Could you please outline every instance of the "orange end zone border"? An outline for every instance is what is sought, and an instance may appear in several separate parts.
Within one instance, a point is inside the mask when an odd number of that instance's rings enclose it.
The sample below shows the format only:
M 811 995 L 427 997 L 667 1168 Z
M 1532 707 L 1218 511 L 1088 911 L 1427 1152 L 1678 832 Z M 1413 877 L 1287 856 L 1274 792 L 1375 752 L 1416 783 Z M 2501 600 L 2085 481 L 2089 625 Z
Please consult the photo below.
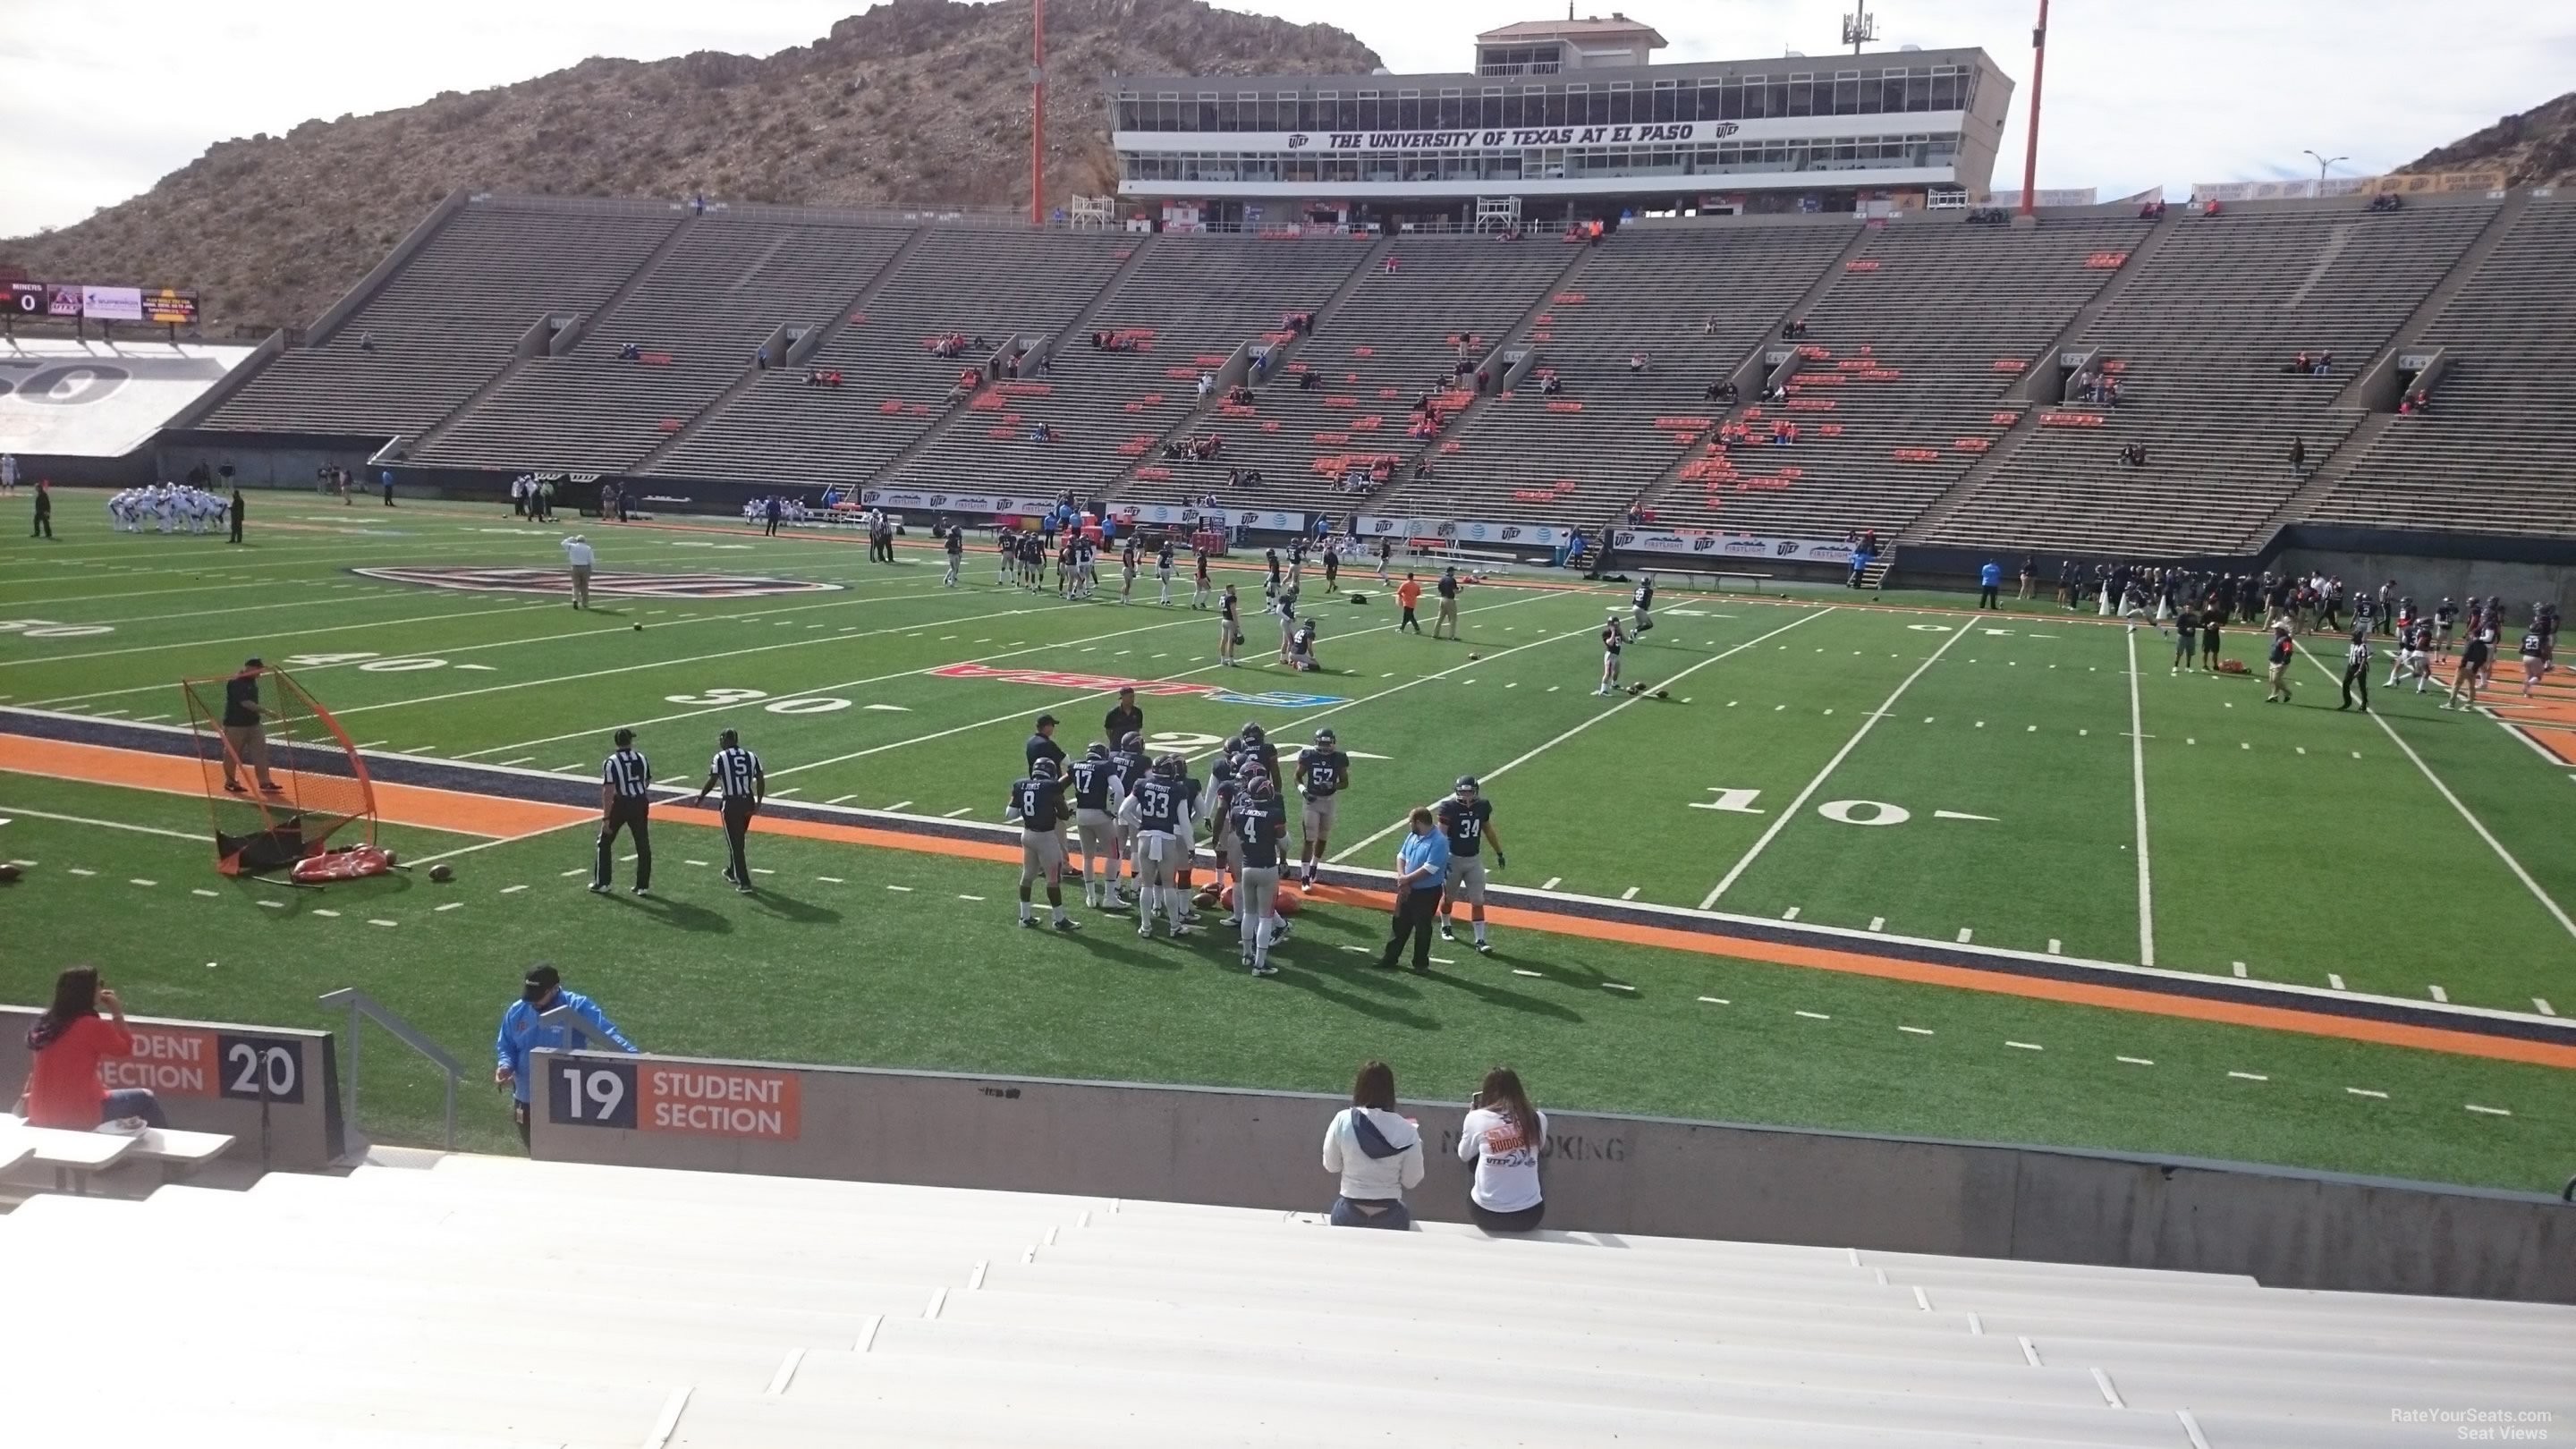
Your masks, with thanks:
M 1550 934 L 2084 1006 L 2576 1070 L 2576 1045 L 2186 995 L 2173 992 L 2029 976 L 1790 942 L 1711 934 L 1635 922 L 1491 904 L 1487 916 L 1498 924 Z M 203 793 L 206 763 L 172 755 L 0 732 L 0 770 L 192 796 Z M 580 807 L 379 781 L 376 785 L 382 818 L 400 824 L 506 840 L 564 829 L 592 818 L 594 812 Z M 759 833 L 1012 865 L 1022 858 L 1016 843 L 762 814 L 751 823 Z M 1312 899 L 1377 911 L 1391 908 L 1387 892 L 1327 884 L 1311 889 Z M 718 828 L 717 812 L 665 801 L 657 823 Z

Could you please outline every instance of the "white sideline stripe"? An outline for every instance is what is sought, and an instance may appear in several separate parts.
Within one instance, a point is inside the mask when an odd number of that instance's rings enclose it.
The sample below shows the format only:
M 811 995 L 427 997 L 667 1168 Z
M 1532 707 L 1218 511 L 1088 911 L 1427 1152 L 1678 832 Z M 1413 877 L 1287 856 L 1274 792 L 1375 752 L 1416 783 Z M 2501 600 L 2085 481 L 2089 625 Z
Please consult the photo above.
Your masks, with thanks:
M 100 819 L 55 813 L 19 807 L 0 806 L 0 811 L 7 811 L 11 817 L 26 817 L 148 834 L 203 844 L 205 836 L 160 828 Z
M 2451 790 L 2380 713 L 2373 711 L 2372 720 L 2507 866 L 2515 876 L 2572 938 L 2576 938 L 2576 922 L 2540 885 Z M 2339 678 L 2322 660 L 2302 646 L 2300 652 L 2330 678 Z
M 643 1442 L 642 1449 L 666 1449 L 677 1428 L 691 1396 L 691 1386 L 681 1386 L 671 1391 Z
M 2149 834 L 2143 752 L 2143 732 L 2136 651 L 2136 634 L 2133 628 L 2126 636 L 2129 667 L 2128 676 L 2130 701 L 2137 880 L 2137 901 L 2140 965 L 2154 966 L 2152 887 L 2149 853 Z
M 1711 909 L 1800 811 L 1813 795 L 1919 677 L 1968 633 L 1963 627 L 1954 631 L 1864 720 L 1858 729 L 1775 819 L 1748 850 L 1699 903 L 1702 910 Z
M 1668 689 L 1692 673 L 1824 615 L 1834 612 L 1838 606 L 1830 606 L 1805 612 L 1787 624 L 1697 662 L 1653 686 L 1646 694 L 1627 696 L 1608 709 L 1589 716 L 1557 736 L 1494 769 L 1483 772 L 1478 778 L 1489 781 L 1518 768 L 1597 724 L 1652 696 L 1655 689 Z M 1406 820 L 1402 818 L 1330 857 L 1336 865 L 1405 826 Z M 1576 631 L 1570 631 L 1561 637 L 1571 637 Z

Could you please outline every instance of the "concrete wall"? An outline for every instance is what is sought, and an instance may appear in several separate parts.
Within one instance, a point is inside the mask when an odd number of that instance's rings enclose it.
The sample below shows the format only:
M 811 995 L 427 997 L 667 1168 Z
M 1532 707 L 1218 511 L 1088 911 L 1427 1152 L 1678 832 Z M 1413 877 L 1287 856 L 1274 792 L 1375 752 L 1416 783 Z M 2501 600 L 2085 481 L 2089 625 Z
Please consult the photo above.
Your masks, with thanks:
M 2272 566 L 2283 572 L 2318 570 L 2345 579 L 2350 589 L 2376 588 L 2383 580 L 2396 579 L 2400 591 L 2428 609 L 2443 596 L 2456 599 L 2502 595 L 2510 628 L 2518 634 L 2534 600 L 2554 600 L 2563 613 L 2576 604 L 2576 567 L 2560 563 L 2435 556 L 2374 550 L 2291 546 L 2280 554 Z
M 2576 1211 L 2550 1198 L 2201 1162 L 1598 1114 L 1554 1114 L 1544 1176 L 1551 1228 L 2251 1274 L 2268 1285 L 2576 1302 Z M 1322 1210 L 1336 1187 L 1319 1162 L 1323 1129 L 1342 1102 L 1318 1095 L 611 1056 L 544 1056 L 532 1140 L 541 1159 L 1153 1199 L 1290 1210 Z M 1410 1102 L 1429 1148 L 1429 1175 L 1409 1199 L 1425 1218 L 1463 1221 L 1467 1171 L 1454 1155 L 1461 1105 Z
M 102 1064 L 102 1075 L 110 1087 L 146 1087 L 154 1091 L 176 1129 L 230 1134 L 238 1139 L 227 1161 L 297 1171 L 324 1171 L 345 1149 L 334 1039 L 328 1032 L 141 1017 L 128 1018 L 138 1042 L 135 1058 Z M 0 1006 L 0 1087 L 14 1101 L 31 1065 L 24 1034 L 41 1010 L 31 1006 Z

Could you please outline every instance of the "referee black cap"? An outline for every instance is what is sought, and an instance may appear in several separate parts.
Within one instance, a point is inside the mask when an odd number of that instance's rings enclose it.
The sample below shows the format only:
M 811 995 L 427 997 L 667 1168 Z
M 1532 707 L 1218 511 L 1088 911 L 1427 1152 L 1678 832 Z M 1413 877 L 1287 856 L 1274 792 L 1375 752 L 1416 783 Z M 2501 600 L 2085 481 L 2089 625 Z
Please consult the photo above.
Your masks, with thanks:
M 620 728 L 613 733 L 613 740 L 617 747 L 622 749 L 631 746 L 635 738 L 635 732 L 630 728 Z

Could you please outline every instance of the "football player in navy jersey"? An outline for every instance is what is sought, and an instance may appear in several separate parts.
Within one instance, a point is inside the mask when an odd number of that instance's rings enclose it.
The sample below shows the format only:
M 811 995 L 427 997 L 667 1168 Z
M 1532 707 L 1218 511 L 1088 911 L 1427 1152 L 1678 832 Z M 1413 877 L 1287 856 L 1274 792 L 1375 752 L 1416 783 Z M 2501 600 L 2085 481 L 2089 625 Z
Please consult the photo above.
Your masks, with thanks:
M 1173 755 L 1167 757 L 1172 763 L 1183 799 L 1183 809 L 1179 834 L 1181 849 L 1175 873 L 1175 885 L 1183 922 L 1195 925 L 1199 918 L 1196 909 L 1194 870 L 1197 825 L 1207 819 L 1209 804 L 1203 783 L 1191 774 L 1185 756 Z
M 1235 753 L 1221 749 L 1210 765 L 1207 795 L 1207 818 L 1211 826 L 1210 846 L 1215 862 L 1214 888 L 1221 891 L 1239 867 L 1238 845 L 1234 832 L 1233 811 L 1240 802 L 1241 792 Z M 1231 914 L 1225 924 L 1237 924 Z
M 1035 928 L 1030 892 L 1031 885 L 1043 877 L 1056 931 L 1075 931 L 1079 925 L 1066 913 L 1062 899 L 1063 840 L 1061 830 L 1066 814 L 1064 787 L 1055 760 L 1041 756 L 1031 762 L 1028 774 L 1012 784 L 1006 817 L 1022 827 L 1023 863 L 1019 891 L 1019 923 L 1025 928 Z
M 1274 940 L 1270 927 L 1280 876 L 1285 813 L 1269 780 L 1257 777 L 1239 791 L 1240 798 L 1233 808 L 1232 832 L 1238 843 L 1241 862 L 1236 875 L 1236 915 L 1242 946 L 1241 962 L 1255 977 L 1277 974 L 1267 959 Z
M 1185 836 L 1189 831 L 1187 802 L 1181 788 L 1178 756 L 1157 760 L 1129 793 L 1120 813 L 1134 834 L 1134 862 L 1138 883 L 1138 936 L 1150 939 L 1157 910 L 1167 915 L 1174 939 L 1193 934 L 1183 918 L 1184 906 L 1174 883 Z
M 1313 745 L 1300 750 L 1296 760 L 1294 777 L 1303 797 L 1302 885 L 1312 887 L 1318 862 L 1323 858 L 1331 828 L 1335 822 L 1340 794 L 1350 783 L 1350 758 L 1339 746 L 1336 734 L 1330 727 L 1316 730 Z
M 1175 565 L 1175 545 L 1170 535 L 1166 534 L 1160 544 L 1155 563 L 1159 589 L 1159 603 L 1166 608 L 1172 605 L 1172 582 Z
M 1652 629 L 1651 611 L 1655 594 L 1655 584 L 1650 572 L 1641 573 L 1640 582 L 1632 596 L 1634 615 L 1632 637 L 1641 640 L 1643 635 Z
M 1622 649 L 1627 640 L 1616 612 L 1611 612 L 1608 616 L 1600 634 L 1604 653 L 1601 683 L 1594 693 L 1600 696 L 1610 695 L 1619 680 Z
M 1219 604 L 1220 624 L 1219 664 L 1231 667 L 1239 665 L 1235 652 L 1242 641 L 1239 612 L 1240 606 L 1235 586 L 1229 582 L 1225 589 Z
M 1104 884 L 1108 887 L 1103 909 L 1124 910 L 1134 903 L 1132 898 L 1122 895 L 1117 885 L 1121 871 L 1132 864 L 1133 831 L 1123 811 L 1130 793 L 1148 770 L 1141 734 L 1130 733 L 1120 737 L 1109 757 L 1107 804 L 1113 821 L 1112 842 L 1114 857 L 1105 869 Z
M 1490 840 L 1495 850 L 1495 869 L 1506 866 L 1501 841 L 1492 824 L 1492 805 L 1482 797 L 1480 782 L 1473 776 L 1459 776 L 1452 796 L 1437 805 L 1434 816 L 1450 844 L 1450 864 L 1444 881 L 1438 928 L 1442 940 L 1454 940 L 1450 908 L 1462 898 L 1469 902 L 1474 946 L 1479 953 L 1491 954 L 1487 936 L 1485 870 L 1481 856 L 1482 845 Z
M 1113 770 L 1108 745 L 1095 741 L 1070 768 L 1074 820 L 1079 842 L 1079 868 L 1087 906 L 1122 908 L 1117 885 L 1119 850 L 1111 796 Z
M 1139 544 L 1137 536 L 1131 532 L 1125 539 L 1120 556 L 1122 580 L 1119 602 L 1123 605 L 1132 604 L 1132 595 L 1139 569 Z

